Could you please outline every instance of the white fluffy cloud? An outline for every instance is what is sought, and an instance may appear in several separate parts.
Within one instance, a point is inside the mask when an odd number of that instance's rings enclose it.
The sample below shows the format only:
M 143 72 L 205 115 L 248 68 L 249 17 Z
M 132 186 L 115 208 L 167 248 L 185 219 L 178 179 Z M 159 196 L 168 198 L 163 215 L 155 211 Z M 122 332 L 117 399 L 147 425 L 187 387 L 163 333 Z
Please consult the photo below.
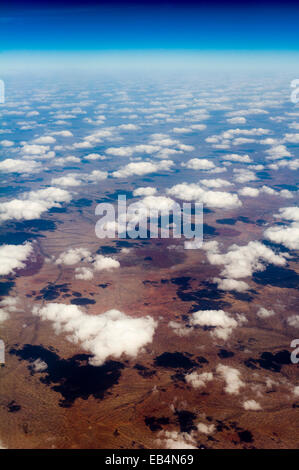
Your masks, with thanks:
M 240 196 L 251 197 L 256 197 L 258 196 L 260 192 L 257 188 L 249 187 L 248 186 L 246 187 L 241 188 L 238 192 Z
M 191 159 L 185 163 L 183 163 L 180 165 L 189 169 L 198 170 L 209 170 L 215 168 L 215 167 L 214 163 L 209 160 L 204 158 L 202 159 L 196 158 L 192 158 L 194 159 Z
M 244 383 L 241 379 L 241 374 L 239 370 L 235 368 L 228 366 L 220 364 L 218 364 L 216 370 L 222 377 L 226 383 L 225 389 L 226 393 L 231 394 L 239 394 L 240 388 L 244 387 L 245 385 Z
M 13 199 L 7 202 L 3 202 L 0 207 L 0 220 L 4 221 L 14 219 L 20 220 L 21 219 L 29 220 L 39 218 L 41 214 L 53 207 L 61 207 L 61 202 L 68 202 L 71 200 L 71 196 L 68 191 L 54 187 L 48 187 L 48 188 L 35 191 L 32 191 L 22 194 L 22 199 Z
M 120 266 L 120 262 L 110 257 L 106 257 L 102 255 L 96 255 L 94 259 L 93 268 L 94 266 L 95 271 L 109 270 L 119 268 Z
M 153 187 L 139 187 L 133 191 L 133 195 L 136 196 L 153 196 L 157 191 L 157 189 Z
M 42 136 L 32 141 L 36 144 L 43 144 L 41 145 L 48 144 L 53 144 L 57 141 L 56 140 L 53 136 Z
M 208 382 L 212 381 L 213 379 L 213 373 L 211 372 L 207 372 L 199 373 L 195 371 L 193 372 L 185 375 L 185 379 L 187 383 L 191 385 L 195 388 L 201 388 L 206 386 Z
M 73 186 L 79 186 L 83 184 L 90 183 L 96 183 L 100 181 L 105 180 L 108 176 L 108 172 L 98 170 L 94 170 L 90 173 L 69 173 L 63 176 L 51 179 L 51 184 L 52 184 L 64 187 Z
M 0 246 L 0 275 L 7 275 L 14 272 L 16 269 L 20 269 L 25 267 L 25 262 L 30 256 L 33 252 L 33 248 L 31 243 L 28 242 L 22 245 L 4 245 Z
M 40 171 L 42 167 L 40 163 L 35 161 L 36 160 L 28 160 L 12 159 L 8 158 L 0 162 L 0 170 L 1 172 L 10 173 L 18 173 L 27 174 L 34 173 Z
M 288 324 L 293 327 L 298 328 L 299 328 L 299 315 L 294 314 L 294 315 L 289 316 L 287 320 Z
M 72 248 L 60 254 L 58 258 L 56 259 L 55 263 L 59 265 L 61 264 L 64 265 L 73 265 L 78 263 L 82 261 L 91 261 L 91 253 L 88 249 L 79 247 L 80 248 Z
M 195 326 L 197 325 L 202 326 L 206 326 L 213 327 L 213 329 L 210 334 L 220 339 L 227 340 L 230 335 L 232 334 L 233 330 L 248 320 L 242 315 L 236 314 L 235 318 L 230 315 L 222 310 L 201 310 L 193 313 L 190 321 L 190 325 Z
M 10 317 L 10 313 L 14 312 L 18 310 L 17 306 L 18 302 L 18 298 L 14 297 L 4 297 L 0 302 L 0 324 L 5 321 Z
M 233 171 L 235 174 L 235 181 L 239 183 L 244 183 L 257 180 L 255 173 L 247 169 L 244 169 L 234 168 Z
M 232 183 L 226 180 L 220 178 L 216 178 L 214 179 L 202 179 L 201 178 L 200 183 L 209 188 L 221 188 L 225 186 L 232 186 Z
M 259 403 L 252 399 L 253 400 L 247 400 L 243 402 L 243 407 L 245 410 L 258 411 L 262 409 L 261 405 Z
M 224 160 L 225 160 L 233 162 L 250 163 L 252 162 L 252 160 L 249 156 L 249 155 L 230 154 L 229 154 L 227 154 L 220 157 Z
M 208 435 L 213 434 L 215 432 L 216 428 L 214 424 L 198 423 L 197 426 L 197 430 L 201 433 Z
M 257 316 L 262 319 L 271 317 L 276 314 L 275 313 L 272 309 L 267 309 L 263 307 L 262 307 L 258 309 Z
M 159 434 L 159 438 L 156 443 L 163 448 L 170 449 L 197 449 L 195 438 L 190 434 L 186 433 L 182 433 L 175 431 L 161 431 Z
M 215 208 L 233 208 L 240 207 L 242 204 L 237 195 L 232 193 L 208 190 L 196 184 L 181 183 L 167 189 L 167 194 L 171 195 L 178 199 L 181 199 L 187 201 L 192 201 L 201 202 L 208 207 Z
M 134 175 L 141 176 L 147 174 L 154 173 L 162 171 L 169 171 L 174 165 L 173 161 L 169 160 L 162 160 L 155 163 L 147 161 L 137 162 L 132 162 L 126 165 L 118 170 L 113 172 L 112 176 L 116 178 L 124 178 L 129 177 Z
M 213 246 L 213 249 L 207 249 L 207 256 L 210 263 L 214 265 L 224 265 L 224 268 L 221 273 L 222 277 L 233 279 L 238 279 L 251 276 L 255 271 L 263 271 L 266 267 L 265 262 L 280 266 L 286 265 L 286 260 L 282 254 L 278 255 L 274 253 L 271 249 L 258 241 L 250 241 L 247 245 L 241 246 L 234 244 L 230 246 L 227 253 L 221 254 L 217 252 L 217 247 Z
M 299 222 L 294 222 L 289 226 L 276 226 L 270 227 L 264 231 L 264 235 L 267 239 L 275 243 L 282 244 L 290 249 L 295 249 L 295 250 L 299 249 Z
M 77 267 L 75 270 L 75 278 L 81 280 L 91 280 L 94 276 L 93 272 L 90 268 L 84 267 Z
M 223 279 L 219 278 L 215 277 L 217 278 L 213 278 L 213 283 L 214 281 L 217 285 L 218 289 L 226 291 L 231 291 L 244 292 L 248 290 L 249 286 L 246 282 L 234 279 Z
M 281 158 L 286 157 L 290 157 L 292 156 L 290 152 L 287 149 L 285 145 L 276 145 L 265 151 L 266 155 L 267 153 L 268 155 L 267 159 L 272 160 L 280 159 Z
M 56 303 L 50 303 L 45 306 L 33 308 L 33 314 L 45 320 L 52 321 L 56 334 L 66 333 L 69 341 L 80 345 L 94 356 L 90 362 L 94 365 L 101 365 L 110 357 L 120 358 L 124 354 L 133 357 L 137 356 L 144 346 L 152 341 L 157 323 L 152 317 L 148 316 L 137 318 L 129 316 L 124 313 L 117 310 L 110 310 L 99 315 L 89 315 L 84 312 L 76 305 L 67 305 Z

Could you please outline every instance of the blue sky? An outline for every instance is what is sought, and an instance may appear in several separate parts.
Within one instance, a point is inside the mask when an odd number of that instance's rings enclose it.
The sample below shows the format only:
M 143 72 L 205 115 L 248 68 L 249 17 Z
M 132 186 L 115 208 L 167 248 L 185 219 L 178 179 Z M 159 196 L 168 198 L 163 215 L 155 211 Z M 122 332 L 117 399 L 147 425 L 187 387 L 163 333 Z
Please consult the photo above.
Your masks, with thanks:
M 258 4 L 253 2 L 238 3 L 216 2 L 198 3 L 186 2 L 137 2 L 103 3 L 88 1 L 81 4 L 77 2 L 64 2 L 62 6 L 55 2 L 40 3 L 36 2 L 12 2 L 10 7 L 0 7 L 0 51 L 28 50 L 81 51 L 124 50 L 278 50 L 291 51 L 298 50 L 298 29 L 299 7 L 290 3 L 263 2 Z
M 72 0 L 61 3 L 55 0 L 42 2 L 12 0 L 9 5 L 0 7 L 0 71 L 3 75 L 6 70 L 59 68 L 75 68 L 92 70 L 93 66 L 105 69 L 118 67 L 132 69 L 137 66 L 146 69 L 180 68 L 209 67 L 234 68 L 278 68 L 282 71 L 289 70 L 294 73 L 298 63 L 298 32 L 299 6 L 289 1 L 282 3 L 271 1 L 222 2 L 216 0 L 207 2 L 201 0 L 196 2 L 175 0 L 106 2 L 91 0 Z

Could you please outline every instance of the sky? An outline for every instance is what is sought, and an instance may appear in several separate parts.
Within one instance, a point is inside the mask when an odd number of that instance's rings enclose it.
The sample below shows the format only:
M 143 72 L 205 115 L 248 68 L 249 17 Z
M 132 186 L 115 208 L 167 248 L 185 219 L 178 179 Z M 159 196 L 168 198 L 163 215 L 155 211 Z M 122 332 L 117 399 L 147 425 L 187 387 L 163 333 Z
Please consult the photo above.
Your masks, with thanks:
M 254 53 L 260 55 L 287 54 L 295 55 L 298 51 L 298 32 L 299 5 L 291 2 L 246 1 L 241 3 L 236 2 L 172 1 L 139 1 L 105 2 L 89 0 L 85 1 L 67 1 L 25 2 L 12 0 L 9 5 L 0 7 L 0 58 L 3 66 L 7 61 L 22 62 L 21 57 L 28 59 L 28 55 L 42 62 L 46 55 L 52 61 L 54 52 L 59 63 L 59 58 L 65 62 L 66 53 L 74 62 L 100 54 L 107 59 L 108 55 L 115 61 L 122 62 L 117 53 L 124 57 L 129 54 L 131 59 L 136 52 L 138 61 L 142 52 L 149 57 L 153 54 L 174 55 L 187 54 L 187 63 L 192 54 L 227 54 L 246 55 Z M 80 58 L 72 59 L 78 53 Z

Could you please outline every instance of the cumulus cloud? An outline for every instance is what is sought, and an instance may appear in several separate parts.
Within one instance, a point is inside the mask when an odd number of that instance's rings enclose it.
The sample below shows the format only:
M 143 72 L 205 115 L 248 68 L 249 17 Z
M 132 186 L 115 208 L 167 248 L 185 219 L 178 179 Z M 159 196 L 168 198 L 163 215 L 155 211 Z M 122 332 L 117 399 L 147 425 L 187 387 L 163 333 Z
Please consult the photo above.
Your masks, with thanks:
M 171 328 L 176 335 L 181 336 L 186 336 L 190 334 L 193 330 L 193 328 L 188 328 L 186 327 L 181 323 L 173 321 L 170 321 L 168 324 L 169 328 Z
M 290 170 L 295 171 L 299 169 L 299 158 L 295 159 L 289 160 L 280 160 L 268 165 L 268 168 L 274 170 L 279 170 L 279 168 L 286 168 Z
M 240 207 L 242 204 L 237 195 L 232 193 L 216 191 L 212 191 L 193 183 L 190 184 L 186 183 L 181 183 L 167 189 L 167 194 L 171 195 L 178 199 L 189 201 L 201 202 L 209 207 L 214 208 L 233 208 Z
M 159 434 L 159 438 L 156 443 L 163 448 L 170 449 L 195 449 L 197 448 L 195 439 L 194 439 L 193 435 L 186 433 L 182 433 L 174 431 L 161 431 Z
M 124 354 L 135 358 L 145 345 L 151 342 L 158 323 L 152 317 L 148 316 L 137 318 L 129 316 L 122 312 L 113 309 L 99 315 L 88 315 L 76 305 L 67 305 L 56 303 L 50 303 L 43 307 L 37 306 L 33 309 L 33 314 L 40 317 L 41 319 L 53 322 L 54 329 L 57 334 L 66 333 L 69 341 L 76 344 L 79 343 L 83 349 L 89 352 L 94 356 L 90 361 L 91 364 L 99 366 L 103 364 L 110 357 L 120 358 Z
M 280 145 L 273 146 L 269 149 L 268 149 L 264 152 L 269 155 L 268 156 L 267 159 L 272 160 L 280 159 L 281 158 L 286 157 L 290 157 L 292 156 L 290 152 L 287 149 L 285 145 L 280 144 Z
M 218 253 L 214 246 L 213 250 L 207 250 L 207 257 L 210 263 L 214 265 L 224 265 L 224 268 L 221 273 L 222 277 L 233 279 L 238 279 L 251 276 L 255 271 L 262 271 L 266 269 L 265 263 L 271 263 L 278 266 L 286 266 L 286 260 L 283 254 L 275 254 L 273 250 L 258 241 L 250 241 L 247 245 L 241 246 L 234 244 L 230 246 L 228 252 L 223 254 Z
M 33 143 L 34 142 L 36 144 L 43 144 L 41 145 L 48 144 L 53 144 L 57 141 L 56 140 L 53 136 L 41 136 L 41 137 L 34 139 Z
M 183 167 L 187 167 L 185 168 L 196 170 L 209 170 L 215 168 L 215 166 L 213 162 L 209 160 L 204 158 L 202 159 L 197 158 L 193 158 L 184 163 L 184 162 L 180 165 Z
M 262 307 L 258 309 L 257 315 L 258 317 L 264 319 L 264 318 L 268 318 L 276 314 L 275 313 L 272 309 L 267 309 L 263 307 Z
M 214 179 L 202 179 L 201 178 L 200 183 L 209 188 L 221 188 L 225 186 L 232 186 L 232 183 L 226 180 L 220 178 L 216 178 Z
M 249 187 L 248 186 L 246 187 L 241 188 L 238 192 L 240 196 L 251 197 L 256 197 L 258 196 L 260 192 L 257 188 Z
M 299 315 L 294 314 L 289 317 L 288 317 L 287 321 L 290 326 L 297 328 L 299 328 Z
M 261 405 L 256 401 L 252 399 L 253 400 L 247 400 L 243 402 L 243 407 L 245 410 L 258 411 L 262 409 Z
M 0 247 L 0 275 L 7 275 L 16 271 L 14 270 L 20 269 L 25 267 L 25 262 L 30 256 L 33 252 L 33 248 L 31 243 L 27 242 L 22 245 L 9 245 L 5 244 Z
M 153 187 L 139 187 L 133 191 L 133 195 L 136 196 L 153 196 L 157 191 L 157 189 Z
M 141 176 L 146 174 L 159 172 L 168 171 L 173 167 L 174 163 L 170 160 L 162 160 L 155 163 L 147 161 L 137 162 L 132 162 L 128 164 L 116 171 L 112 172 L 112 176 L 116 178 L 122 178 L 129 177 L 134 175 Z
M 32 368 L 34 372 L 38 373 L 40 372 L 44 372 L 48 367 L 47 363 L 38 358 L 31 364 L 31 368 Z
M 33 160 L 29 160 L 12 159 L 8 158 L 0 162 L 0 170 L 1 172 L 10 173 L 16 173 L 27 174 L 34 173 L 40 171 L 42 167 L 40 163 Z
M 100 160 L 105 160 L 107 157 L 101 155 L 96 153 L 91 153 L 89 154 L 84 156 L 84 159 L 87 160 L 91 161 Z
M 106 257 L 102 255 L 97 255 L 94 257 L 94 261 L 93 266 L 96 271 L 108 270 L 115 269 L 120 267 L 120 262 L 110 257 Z
M 93 272 L 90 268 L 84 267 L 77 267 L 75 270 L 75 278 L 81 280 L 91 280 L 94 276 Z
M 58 258 L 56 259 L 55 263 L 59 265 L 61 264 L 64 265 L 73 265 L 78 263 L 82 261 L 91 261 L 91 253 L 88 249 L 81 247 L 77 248 L 72 248 L 60 254 Z
M 17 307 L 19 300 L 17 297 L 4 297 L 0 302 L 0 324 L 5 321 L 10 317 L 10 313 L 17 311 L 18 309 Z
M 208 435 L 213 434 L 216 430 L 216 428 L 214 424 L 198 423 L 197 426 L 197 430 L 201 433 Z
M 275 243 L 284 245 L 285 247 L 296 250 L 299 249 L 299 222 L 294 222 L 289 226 L 276 226 L 270 227 L 264 231 L 265 238 Z
M 238 117 L 228 118 L 227 121 L 232 124 L 245 124 L 247 122 L 246 119 L 246 118 L 239 116 L 241 117 Z
M 255 173 L 247 169 L 244 169 L 234 168 L 233 171 L 235 174 L 235 181 L 239 183 L 245 183 L 251 181 L 257 180 Z
M 90 173 L 69 173 L 64 176 L 51 179 L 51 184 L 52 184 L 64 187 L 73 186 L 79 186 L 85 183 L 96 183 L 100 181 L 105 180 L 108 176 L 108 172 L 98 170 L 94 170 Z
M 202 388 L 206 386 L 208 382 L 212 381 L 213 379 L 213 373 L 211 372 L 207 372 L 199 373 L 195 371 L 193 372 L 185 375 L 185 379 L 187 383 L 191 385 L 195 388 Z
M 226 291 L 231 291 L 244 292 L 248 290 L 249 286 L 246 282 L 238 280 L 232 279 L 223 279 L 215 277 L 213 280 L 217 285 L 218 289 Z
M 52 177 L 51 184 L 52 184 L 64 187 L 71 187 L 80 186 L 82 183 L 82 181 L 80 177 L 79 177 L 75 174 L 69 174 L 61 177 L 53 178 Z
M 3 202 L 0 207 L 0 220 L 4 221 L 14 219 L 20 220 L 21 219 L 29 220 L 39 218 L 41 214 L 53 207 L 61 207 L 61 203 L 71 201 L 71 196 L 68 191 L 54 187 L 49 187 L 41 190 L 27 192 L 22 194 L 22 199 L 13 199 L 7 202 Z
M 229 154 L 227 154 L 220 157 L 224 160 L 225 160 L 233 162 L 250 163 L 252 162 L 252 160 L 249 156 L 249 155 L 230 154 Z
M 226 383 L 226 385 L 224 389 L 226 393 L 231 394 L 239 394 L 240 388 L 244 387 L 245 385 L 243 381 L 241 379 L 241 374 L 239 370 L 235 368 L 228 366 L 220 364 L 218 364 L 216 370 L 222 377 Z
M 280 208 L 279 210 L 279 214 L 275 215 L 275 217 L 281 217 L 281 218 L 286 220 L 295 221 L 299 222 L 299 207 L 295 206 L 291 206 L 289 207 Z
M 195 326 L 205 326 L 212 327 L 211 335 L 220 339 L 227 340 L 230 335 L 232 334 L 233 330 L 248 320 L 242 315 L 236 314 L 235 318 L 230 315 L 222 310 L 201 310 L 193 313 L 190 321 L 190 325 Z

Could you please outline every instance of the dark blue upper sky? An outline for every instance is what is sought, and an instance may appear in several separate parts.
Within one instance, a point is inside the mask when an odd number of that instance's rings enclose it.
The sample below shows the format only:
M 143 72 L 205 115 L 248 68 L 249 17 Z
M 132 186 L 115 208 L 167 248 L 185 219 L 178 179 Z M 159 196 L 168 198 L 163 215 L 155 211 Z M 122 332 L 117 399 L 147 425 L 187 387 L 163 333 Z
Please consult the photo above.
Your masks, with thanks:
M 147 50 L 273 50 L 298 50 L 298 30 L 299 6 L 290 2 L 247 2 L 240 4 L 232 2 L 192 2 L 188 1 L 100 2 L 89 0 L 83 2 L 78 0 L 69 2 L 29 2 L 13 1 L 7 6 L 0 6 L 0 51 L 56 51 Z

